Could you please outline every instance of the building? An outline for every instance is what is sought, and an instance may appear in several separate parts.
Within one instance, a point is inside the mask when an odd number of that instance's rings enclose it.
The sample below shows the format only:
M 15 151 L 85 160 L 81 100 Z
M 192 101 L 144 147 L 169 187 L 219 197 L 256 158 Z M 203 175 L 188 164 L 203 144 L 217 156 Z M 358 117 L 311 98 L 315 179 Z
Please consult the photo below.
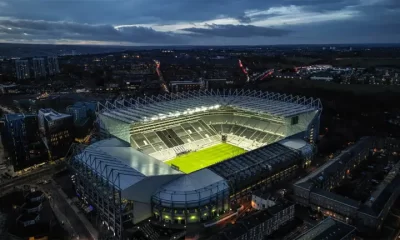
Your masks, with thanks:
M 49 75 L 55 75 L 59 73 L 60 73 L 58 58 L 56 57 L 47 57 L 47 61 L 48 71 Z
M 202 81 L 172 81 L 169 83 L 170 87 L 170 91 L 173 92 L 179 92 L 186 91 L 199 90 L 204 89 L 204 82 Z
M 0 94 L 6 94 L 17 93 L 19 92 L 18 87 L 18 85 L 14 84 L 10 84 L 4 85 L 6 84 L 0 84 Z
M 2 142 L 5 150 L 8 154 L 9 164 L 13 166 L 16 171 L 47 160 L 43 156 L 45 152 L 39 136 L 38 125 L 38 120 L 36 115 L 14 114 L 7 114 L 4 118 L 4 125 L 1 136 L 2 136 Z
M 46 66 L 44 58 L 33 58 L 32 61 L 32 65 L 33 73 L 35 78 L 39 78 L 46 77 L 47 73 L 46 72 Z
M 103 139 L 87 147 L 83 145 L 74 145 L 66 160 L 74 173 L 77 193 L 94 207 L 108 227 L 120 238 L 123 230 L 150 218 L 155 223 L 184 229 L 187 224 L 216 224 L 218 217 L 227 214 L 234 214 L 239 203 L 249 202 L 253 193 L 260 190 L 294 177 L 299 169 L 306 166 L 312 158 L 314 138 L 318 135 L 319 118 L 322 107 L 319 100 L 257 91 L 194 91 L 133 99 L 123 99 L 112 102 L 99 103 L 96 121 Z M 164 162 L 184 153 L 193 152 L 222 143 L 228 143 L 249 151 L 237 156 L 227 155 L 227 159 L 205 166 L 198 166 L 197 170 L 185 172 L 178 166 L 169 165 Z
M 71 115 L 72 115 L 75 125 L 76 124 L 82 123 L 84 121 L 90 116 L 87 114 L 91 112 L 94 116 L 96 110 L 97 104 L 97 102 L 78 102 L 68 107 L 67 106 L 66 112 Z
M 297 238 L 295 240 L 319 240 L 323 239 L 330 240 L 350 240 L 354 239 L 356 229 L 352 226 L 328 217 L 317 225 L 312 228 Z
M 73 140 L 72 132 L 73 128 L 73 120 L 71 115 L 59 113 L 51 109 L 40 109 L 38 112 L 38 124 L 45 144 L 49 152 L 49 159 L 53 160 L 61 158 L 65 156 L 71 145 Z
M 314 76 L 310 77 L 311 80 L 320 81 L 325 81 L 329 82 L 333 80 L 333 77 L 331 76 Z
M 252 195 L 252 199 L 251 204 L 253 208 L 258 210 L 262 210 L 275 206 L 278 200 L 277 196 L 271 193 L 255 193 L 253 194 Z
M 371 229 L 379 229 L 382 225 L 382 223 L 394 202 L 400 194 L 400 189 L 396 187 L 400 182 L 400 161 L 393 166 L 384 179 L 375 189 L 371 194 L 367 201 L 363 202 L 357 201 L 330 191 L 334 187 L 339 185 L 342 179 L 346 178 L 352 171 L 352 170 L 369 156 L 371 148 L 376 145 L 376 139 L 372 137 L 364 137 L 337 156 L 306 177 L 296 182 L 293 187 L 295 196 L 297 203 L 305 206 L 309 206 L 313 209 L 321 212 L 325 215 L 334 217 L 336 219 L 360 227 L 365 227 Z
M 248 216 L 238 221 L 233 225 L 226 228 L 220 233 L 212 237 L 208 240 L 260 240 L 268 239 L 268 236 L 290 221 L 294 219 L 295 210 L 294 203 L 280 203 L 267 209 L 254 214 Z
M 15 62 L 16 76 L 17 80 L 22 80 L 31 78 L 30 77 L 30 71 L 29 64 L 28 60 L 16 60 Z

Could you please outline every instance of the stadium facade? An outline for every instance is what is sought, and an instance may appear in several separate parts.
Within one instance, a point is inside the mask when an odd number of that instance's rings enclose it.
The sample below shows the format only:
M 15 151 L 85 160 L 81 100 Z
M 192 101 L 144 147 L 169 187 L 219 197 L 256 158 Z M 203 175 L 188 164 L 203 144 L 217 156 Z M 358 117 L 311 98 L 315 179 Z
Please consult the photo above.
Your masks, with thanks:
M 237 90 L 224 91 L 197 91 L 109 102 L 98 104 L 97 121 L 103 140 L 89 146 L 77 145 L 72 148 L 68 157 L 69 163 L 75 173 L 77 193 L 94 206 L 103 220 L 114 232 L 117 236 L 121 236 L 122 230 L 149 218 L 164 224 L 181 225 L 210 221 L 229 211 L 235 211 L 234 206 L 250 196 L 253 191 L 264 188 L 294 175 L 297 169 L 305 166 L 311 161 L 314 151 L 313 144 L 318 135 L 319 123 L 322 107 L 319 99 L 315 99 L 268 92 Z M 208 166 L 188 174 L 179 171 L 179 166 L 169 166 L 165 162 L 178 156 L 216 145 L 224 142 L 244 149 L 248 152 Z

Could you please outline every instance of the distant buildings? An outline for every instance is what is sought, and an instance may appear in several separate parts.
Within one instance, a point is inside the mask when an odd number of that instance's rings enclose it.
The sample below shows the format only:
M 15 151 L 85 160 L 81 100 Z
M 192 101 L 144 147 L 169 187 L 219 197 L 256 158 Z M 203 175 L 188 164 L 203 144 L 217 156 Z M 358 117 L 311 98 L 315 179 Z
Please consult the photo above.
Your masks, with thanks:
M 309 78 L 312 80 L 320 81 L 324 81 L 329 82 L 333 80 L 333 77 L 331 76 L 313 76 Z
M 48 75 L 52 76 L 57 74 L 60 73 L 59 65 L 57 57 L 47 57 L 47 59 L 45 58 L 32 58 L 30 64 L 30 61 L 26 59 L 24 60 L 15 60 L 15 69 L 17 81 L 18 80 L 30 79 L 32 76 L 35 78 L 40 78 L 45 77 Z M 31 72 L 34 74 L 32 75 L 31 76 Z
M 49 151 L 49 159 L 56 159 L 61 158 L 65 156 L 73 140 L 72 134 L 73 124 L 73 120 L 71 115 L 67 114 L 58 113 L 52 109 L 40 109 L 38 113 L 38 118 L 39 128 L 42 134 L 44 143 Z
M 204 89 L 204 82 L 202 81 L 172 81 L 169 83 L 171 92 L 189 91 L 194 90 L 199 90 Z
M 49 75 L 55 75 L 59 73 L 60 73 L 58 58 L 56 57 L 48 57 L 47 59 L 48 67 L 48 71 Z
M 48 159 L 42 157 L 45 153 L 39 137 L 37 115 L 13 114 L 7 114 L 4 118 L 4 125 L 1 136 L 2 136 L 2 141 L 4 148 L 8 154 L 9 164 L 13 165 L 15 170 L 19 170 L 44 161 Z
M 22 80 L 31 78 L 30 77 L 30 73 L 29 64 L 28 60 L 16 60 L 15 62 L 16 76 L 17 80 Z
M 33 73 L 35 78 L 39 78 L 46 77 L 47 73 L 46 72 L 46 66 L 44 58 L 33 58 L 32 61 L 32 67 Z

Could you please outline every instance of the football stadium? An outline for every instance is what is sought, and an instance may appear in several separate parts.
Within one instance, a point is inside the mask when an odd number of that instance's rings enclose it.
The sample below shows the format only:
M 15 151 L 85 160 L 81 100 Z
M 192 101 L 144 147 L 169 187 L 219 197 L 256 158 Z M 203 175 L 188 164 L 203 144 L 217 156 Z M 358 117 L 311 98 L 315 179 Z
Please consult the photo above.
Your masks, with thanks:
M 122 231 L 148 219 L 169 226 L 182 226 L 217 221 L 220 216 L 235 212 L 235 207 L 248 200 L 252 192 L 269 187 L 275 183 L 293 177 L 297 170 L 309 164 L 314 154 L 314 142 L 318 135 L 322 106 L 319 99 L 268 92 L 244 90 L 231 90 L 215 91 L 201 90 L 133 99 L 123 99 L 112 102 L 98 103 L 97 116 L 97 123 L 102 140 L 88 146 L 82 145 L 75 145 L 68 156 L 69 165 L 75 173 L 75 181 L 77 193 L 94 207 L 101 218 L 117 236 L 121 236 Z

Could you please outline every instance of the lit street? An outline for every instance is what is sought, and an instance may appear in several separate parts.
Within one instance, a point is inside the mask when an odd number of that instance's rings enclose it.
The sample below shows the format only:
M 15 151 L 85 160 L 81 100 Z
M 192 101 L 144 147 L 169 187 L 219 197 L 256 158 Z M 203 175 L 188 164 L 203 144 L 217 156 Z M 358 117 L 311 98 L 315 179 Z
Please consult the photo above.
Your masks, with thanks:
M 39 187 L 50 196 L 51 201 L 51 205 L 55 211 L 56 215 L 63 220 L 66 225 L 66 230 L 69 230 L 70 234 L 72 232 L 78 236 L 78 239 L 96 239 L 96 237 L 91 234 L 87 229 L 88 227 L 84 224 L 82 222 L 76 212 L 74 211 L 66 198 L 60 194 L 58 187 L 53 182 L 50 184 L 44 184 Z

